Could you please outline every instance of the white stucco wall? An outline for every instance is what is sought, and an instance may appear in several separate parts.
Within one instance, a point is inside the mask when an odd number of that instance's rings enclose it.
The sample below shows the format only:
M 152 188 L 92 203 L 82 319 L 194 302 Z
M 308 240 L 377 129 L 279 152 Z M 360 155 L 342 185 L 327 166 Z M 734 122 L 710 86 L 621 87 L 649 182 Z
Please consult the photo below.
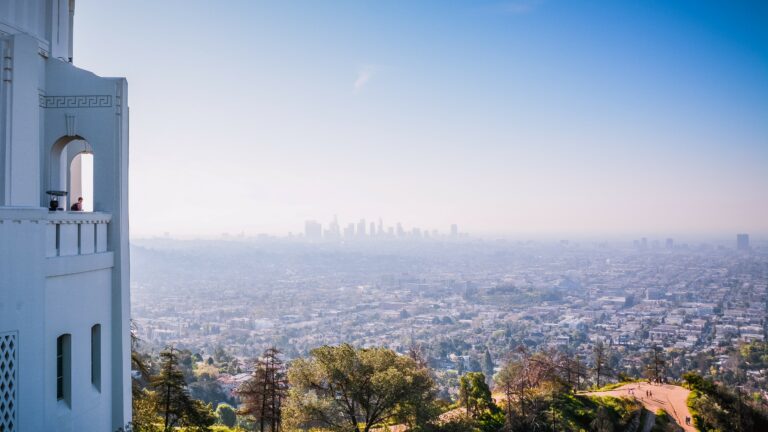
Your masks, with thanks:
M 70 63 L 72 0 L 0 0 L 0 50 L 3 54 L 0 87 L 0 334 L 14 334 L 18 341 L 17 386 L 14 432 L 59 431 L 113 431 L 131 421 L 129 319 L 130 315 L 128 233 L 128 129 L 127 82 L 121 78 L 101 78 Z M 64 159 L 65 175 L 72 157 L 82 148 L 64 143 L 86 139 L 93 152 L 94 213 L 47 211 L 49 189 L 70 189 L 69 181 L 58 174 Z M 56 339 L 63 334 L 71 334 L 71 403 L 68 407 L 56 399 Z M 91 327 L 95 324 L 101 324 L 101 392 L 91 385 Z M 64 158 L 54 158 L 54 147 L 64 149 Z
M 0 31 L 8 34 L 23 33 L 33 37 L 36 41 L 41 52 L 49 57 L 68 60 L 72 57 L 72 21 L 75 10 L 75 0 L 1 0 L 0 5 Z
M 18 387 L 16 416 L 23 425 L 18 431 L 43 431 L 43 414 L 40 403 L 45 383 L 42 371 L 47 367 L 43 351 L 43 343 L 45 323 L 44 316 L 44 292 L 41 288 L 45 281 L 44 262 L 41 256 L 44 239 L 44 228 L 35 221 L 44 216 L 44 210 L 11 211 L 0 209 L 0 332 L 15 331 L 18 336 L 17 383 Z
M 91 384 L 91 327 L 96 324 L 102 325 L 102 341 L 107 342 L 111 331 L 111 268 L 47 278 L 45 290 L 45 341 L 44 359 L 56 359 L 56 339 L 63 334 L 71 334 L 71 360 L 72 368 L 71 385 L 72 398 L 71 407 L 56 399 L 56 372 L 55 363 L 45 369 L 45 412 L 52 414 L 46 416 L 45 430 L 72 431 L 101 430 L 110 431 L 111 399 L 112 388 L 109 374 L 111 362 L 111 354 L 108 343 L 101 344 L 102 375 L 100 392 Z

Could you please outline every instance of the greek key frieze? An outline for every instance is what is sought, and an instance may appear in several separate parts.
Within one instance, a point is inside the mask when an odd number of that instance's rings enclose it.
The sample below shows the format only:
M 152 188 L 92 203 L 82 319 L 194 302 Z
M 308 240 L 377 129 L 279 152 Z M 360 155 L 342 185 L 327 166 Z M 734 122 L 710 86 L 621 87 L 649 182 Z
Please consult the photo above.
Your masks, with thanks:
M 113 107 L 112 95 L 89 95 L 67 96 L 47 96 L 39 95 L 39 105 L 43 108 L 94 108 Z

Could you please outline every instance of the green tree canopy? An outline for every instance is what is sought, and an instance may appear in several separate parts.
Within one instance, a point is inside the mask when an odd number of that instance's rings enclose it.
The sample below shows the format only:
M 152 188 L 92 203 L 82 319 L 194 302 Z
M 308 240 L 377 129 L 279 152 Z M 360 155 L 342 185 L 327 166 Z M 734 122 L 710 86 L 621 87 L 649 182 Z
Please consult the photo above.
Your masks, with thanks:
M 159 373 L 151 378 L 150 387 L 155 391 L 158 414 L 163 418 L 163 431 L 171 431 L 177 426 L 187 426 L 193 430 L 207 431 L 216 420 L 211 412 L 210 407 L 190 397 L 184 375 L 180 368 L 178 351 L 172 347 L 161 352 L 160 368 Z
M 486 382 L 485 374 L 479 372 L 469 372 L 461 377 L 459 383 L 459 400 L 462 406 L 466 408 L 469 416 L 476 418 L 482 413 L 493 406 L 493 402 L 490 389 Z
M 288 374 L 291 386 L 284 417 L 290 426 L 301 428 L 321 427 L 335 431 L 370 431 L 373 427 L 382 426 L 390 422 L 411 422 L 410 416 L 421 406 L 431 405 L 434 400 L 434 384 L 426 369 L 418 366 L 414 360 L 406 356 L 400 356 L 386 348 L 357 349 L 347 344 L 336 346 L 325 346 L 312 350 L 308 358 L 295 360 L 291 365 Z
M 237 421 L 236 411 L 231 405 L 224 403 L 219 403 L 215 413 L 219 423 L 226 426 L 230 428 L 234 427 Z

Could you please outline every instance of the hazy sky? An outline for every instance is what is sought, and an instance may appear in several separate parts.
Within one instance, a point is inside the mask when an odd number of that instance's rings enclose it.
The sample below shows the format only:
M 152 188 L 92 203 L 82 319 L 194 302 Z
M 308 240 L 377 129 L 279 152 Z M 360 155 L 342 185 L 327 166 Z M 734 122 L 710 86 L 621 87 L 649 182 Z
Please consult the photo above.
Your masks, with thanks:
M 397 222 L 445 231 L 452 222 L 469 232 L 533 235 L 585 234 L 768 233 L 768 2 L 724 1 L 412 1 L 246 1 L 78 0 L 75 21 L 75 64 L 103 76 L 127 76 L 131 114 L 131 227 L 133 235 L 209 235 L 244 231 L 248 234 L 300 232 L 305 218 L 327 222 L 337 213 L 341 222 L 383 218 L 386 225 Z

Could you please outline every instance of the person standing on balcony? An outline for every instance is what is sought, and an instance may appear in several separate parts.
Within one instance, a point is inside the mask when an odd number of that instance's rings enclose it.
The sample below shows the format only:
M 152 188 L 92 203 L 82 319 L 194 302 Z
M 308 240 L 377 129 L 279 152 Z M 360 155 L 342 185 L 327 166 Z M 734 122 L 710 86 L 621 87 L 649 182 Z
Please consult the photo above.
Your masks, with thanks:
M 70 209 L 72 211 L 82 211 L 83 209 L 83 198 L 81 197 L 79 197 L 76 203 L 73 204 Z

